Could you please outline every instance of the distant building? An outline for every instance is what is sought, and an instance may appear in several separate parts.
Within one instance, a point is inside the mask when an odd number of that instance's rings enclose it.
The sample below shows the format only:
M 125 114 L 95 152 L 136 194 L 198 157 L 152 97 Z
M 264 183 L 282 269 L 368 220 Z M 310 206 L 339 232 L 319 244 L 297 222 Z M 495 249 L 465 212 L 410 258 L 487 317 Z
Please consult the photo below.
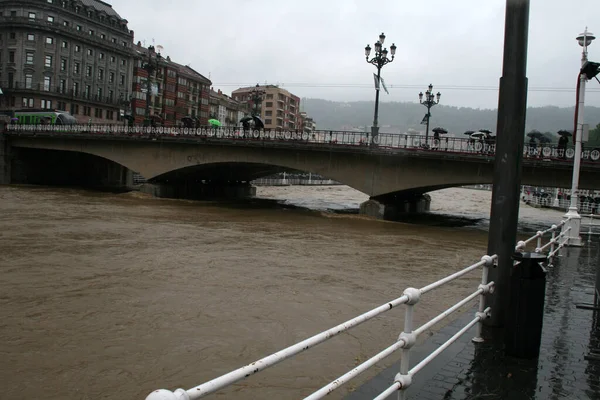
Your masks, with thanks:
M 70 112 L 79 122 L 114 123 L 119 119 L 119 111 L 129 95 L 132 81 L 132 49 L 134 32 L 127 28 L 128 21 L 124 19 L 106 2 L 95 0 L 30 0 L 12 1 L 0 0 L 0 87 L 4 94 L 0 99 L 0 108 L 6 110 L 27 108 L 44 109 L 58 109 Z
M 250 112 L 248 104 L 243 102 L 237 101 L 227 95 L 223 94 L 221 90 L 215 91 L 211 89 L 210 94 L 210 116 L 219 120 L 222 124 L 222 126 L 240 126 L 239 122 L 244 116 Z
M 260 91 L 264 92 L 260 106 L 259 113 L 264 123 L 266 129 L 286 129 L 297 130 L 301 129 L 300 118 L 300 98 L 286 90 L 274 85 L 266 85 L 262 86 L 254 86 L 237 89 L 232 92 L 232 98 L 240 102 L 246 103 L 254 111 L 253 96 L 253 91 Z
M 309 117 L 307 113 L 305 112 L 301 112 L 300 115 L 301 121 L 301 125 L 300 129 L 304 132 L 309 133 L 309 134 L 316 130 L 316 123 L 313 118 Z
M 146 117 L 146 106 L 149 105 L 149 115 L 151 119 L 165 126 L 172 126 L 179 125 L 183 117 L 197 118 L 201 125 L 207 125 L 209 117 L 209 102 L 211 81 L 190 67 L 179 64 L 173 61 L 168 57 L 159 59 L 158 66 L 152 73 L 150 77 L 150 96 L 148 102 L 148 72 L 144 67 L 149 58 L 149 48 L 143 47 L 139 41 L 134 47 L 135 57 L 133 75 L 133 94 L 131 104 L 131 110 L 136 124 L 142 124 Z

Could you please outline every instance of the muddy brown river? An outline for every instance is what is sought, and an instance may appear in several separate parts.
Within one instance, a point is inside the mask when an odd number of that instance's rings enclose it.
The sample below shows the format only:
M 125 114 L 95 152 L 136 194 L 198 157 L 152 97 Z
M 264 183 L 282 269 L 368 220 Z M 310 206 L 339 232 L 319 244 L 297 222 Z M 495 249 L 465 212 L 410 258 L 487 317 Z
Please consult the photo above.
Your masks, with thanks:
M 155 388 L 187 389 L 288 346 L 397 297 L 409 286 L 422 286 L 479 260 L 486 250 L 490 192 L 465 189 L 449 189 L 433 193 L 433 219 L 413 224 L 377 221 L 350 214 L 337 214 L 326 210 L 354 208 L 367 197 L 345 186 L 309 187 L 260 187 L 258 196 L 281 200 L 286 206 L 261 201 L 227 204 L 159 199 L 137 193 L 117 194 L 70 189 L 24 186 L 4 186 L 0 188 L 0 399 L 142 399 Z M 395 341 L 403 326 L 403 308 L 398 308 L 285 362 L 237 384 L 209 398 L 295 399 L 304 397 Z M 414 311 L 418 325 L 476 289 L 478 273 L 424 297 Z M 536 209 L 521 205 L 523 227 L 532 229 L 559 221 L 562 212 Z M 333 398 L 339 398 L 378 371 L 374 370 L 342 388 Z M 467 218 L 467 226 L 454 226 L 454 217 Z M 399 358 L 392 356 L 382 367 Z

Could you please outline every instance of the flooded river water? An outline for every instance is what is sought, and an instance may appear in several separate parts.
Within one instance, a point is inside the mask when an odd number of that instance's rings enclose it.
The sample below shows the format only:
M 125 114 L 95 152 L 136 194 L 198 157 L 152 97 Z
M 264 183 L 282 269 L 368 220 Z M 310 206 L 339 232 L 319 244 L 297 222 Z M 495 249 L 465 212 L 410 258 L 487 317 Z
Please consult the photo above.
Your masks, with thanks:
M 367 197 L 345 186 L 260 187 L 257 195 L 304 208 L 286 207 L 263 201 L 229 204 L 159 199 L 135 193 L 117 194 L 43 187 L 0 186 L 0 378 L 2 399 L 142 399 L 156 388 L 186 389 L 269 354 L 400 296 L 406 287 L 423 285 L 479 260 L 485 252 L 491 192 L 465 189 L 449 189 L 432 193 L 433 218 L 414 224 L 377 221 L 350 214 L 338 214 L 324 210 L 356 208 Z M 395 341 L 403 326 L 401 307 L 309 351 L 221 392 L 214 398 L 294 399 L 303 397 Z M 424 297 L 415 310 L 418 325 L 474 290 L 480 277 L 476 274 Z M 563 213 L 520 206 L 523 229 L 534 229 L 557 222 Z M 361 383 L 360 379 L 340 390 L 337 398 Z M 453 227 L 456 216 L 467 221 Z

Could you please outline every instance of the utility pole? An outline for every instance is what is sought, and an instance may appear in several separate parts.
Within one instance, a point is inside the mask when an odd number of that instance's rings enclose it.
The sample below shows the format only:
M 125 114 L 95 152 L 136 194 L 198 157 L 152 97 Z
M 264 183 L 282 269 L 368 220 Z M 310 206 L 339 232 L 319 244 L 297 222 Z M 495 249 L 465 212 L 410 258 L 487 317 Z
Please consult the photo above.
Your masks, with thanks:
M 488 255 L 498 254 L 498 266 L 490 269 L 489 280 L 495 282 L 495 292 L 487 298 L 487 306 L 491 307 L 491 317 L 485 323 L 492 326 L 503 326 L 510 296 L 510 288 L 509 284 L 513 263 L 512 257 L 515 250 L 518 220 L 527 99 L 527 89 L 528 81 L 526 75 L 529 13 L 530 0 L 506 0 L 506 7 L 503 69 L 499 87 L 499 96 L 496 149 L 495 155 L 491 211 L 488 244 Z

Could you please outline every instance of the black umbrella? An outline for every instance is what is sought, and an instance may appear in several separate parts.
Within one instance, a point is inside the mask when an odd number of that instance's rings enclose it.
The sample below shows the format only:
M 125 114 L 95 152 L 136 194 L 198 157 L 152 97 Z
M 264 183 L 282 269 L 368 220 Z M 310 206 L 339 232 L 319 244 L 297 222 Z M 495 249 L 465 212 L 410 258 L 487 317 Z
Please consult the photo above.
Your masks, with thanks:
M 528 133 L 527 134 L 528 137 L 540 140 L 540 141 L 545 139 L 545 137 L 541 132 L 537 131 L 532 131 Z
M 474 131 L 469 130 L 469 131 L 464 132 L 465 135 L 470 135 L 476 132 Z
M 239 122 L 243 123 L 246 122 L 253 120 L 253 117 L 251 116 L 246 116 L 242 118 Z
M 255 128 L 258 129 L 262 129 L 264 128 L 264 124 L 260 117 L 256 116 L 253 116 L 252 118 L 254 122 Z
M 431 130 L 435 133 L 441 134 L 445 134 L 449 132 L 445 129 L 440 127 L 437 127 Z
M 559 135 L 564 136 L 570 136 L 568 137 L 572 136 L 572 133 L 570 131 L 566 130 L 560 130 L 556 133 Z
M 482 132 L 487 134 L 491 134 L 493 132 L 490 130 L 484 129 L 480 129 L 479 132 Z

